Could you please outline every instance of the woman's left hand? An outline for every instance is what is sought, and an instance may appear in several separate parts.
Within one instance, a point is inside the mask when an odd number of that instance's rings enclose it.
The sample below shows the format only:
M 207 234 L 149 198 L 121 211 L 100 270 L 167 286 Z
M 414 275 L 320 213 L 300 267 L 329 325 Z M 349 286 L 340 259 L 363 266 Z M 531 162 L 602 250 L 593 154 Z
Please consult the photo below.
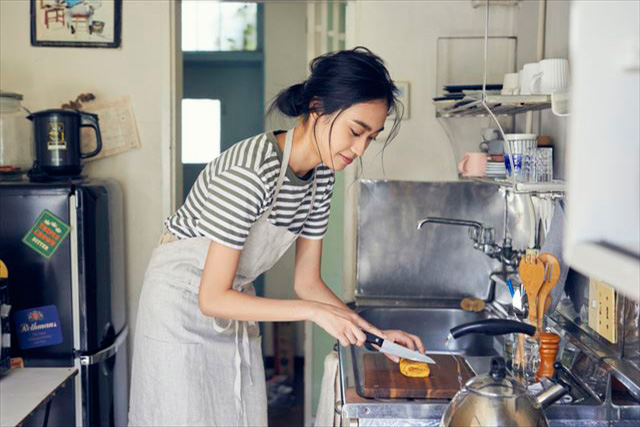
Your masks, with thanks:
M 422 354 L 424 354 L 426 350 L 422 341 L 418 336 L 399 330 L 383 330 L 385 338 L 393 342 L 404 346 L 412 350 L 416 350 Z M 389 359 L 396 363 L 397 363 L 401 360 L 398 357 L 385 354 Z

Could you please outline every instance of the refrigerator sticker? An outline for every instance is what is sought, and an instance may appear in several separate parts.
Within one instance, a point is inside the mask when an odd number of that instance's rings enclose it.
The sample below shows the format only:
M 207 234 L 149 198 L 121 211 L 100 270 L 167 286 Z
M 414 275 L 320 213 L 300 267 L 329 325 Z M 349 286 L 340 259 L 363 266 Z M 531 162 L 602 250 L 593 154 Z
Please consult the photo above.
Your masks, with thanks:
M 70 226 L 49 211 L 45 209 L 40 215 L 33 226 L 25 236 L 22 241 L 32 249 L 44 257 L 49 258 L 53 255 L 70 230 Z
M 54 305 L 48 305 L 14 312 L 14 319 L 19 347 L 24 350 L 39 347 L 49 346 L 58 344 L 62 342 L 62 336 L 57 307 Z

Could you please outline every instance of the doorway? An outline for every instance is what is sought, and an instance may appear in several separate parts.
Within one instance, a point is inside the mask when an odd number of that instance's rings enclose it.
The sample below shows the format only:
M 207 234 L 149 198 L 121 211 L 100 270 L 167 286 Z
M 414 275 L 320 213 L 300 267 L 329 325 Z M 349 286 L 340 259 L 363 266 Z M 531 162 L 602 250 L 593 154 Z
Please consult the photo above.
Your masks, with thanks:
M 219 154 L 238 141 L 264 131 L 263 108 L 264 98 L 263 33 L 263 4 L 184 0 L 182 4 L 183 97 L 182 106 L 182 134 L 183 202 L 196 179 L 205 166 Z

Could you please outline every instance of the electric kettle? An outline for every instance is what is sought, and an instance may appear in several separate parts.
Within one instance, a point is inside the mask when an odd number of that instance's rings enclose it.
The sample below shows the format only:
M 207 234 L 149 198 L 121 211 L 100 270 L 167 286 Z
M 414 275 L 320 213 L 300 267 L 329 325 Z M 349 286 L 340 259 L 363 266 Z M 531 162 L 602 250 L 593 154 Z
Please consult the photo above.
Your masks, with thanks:
M 493 357 L 489 373 L 471 378 L 454 397 L 445 411 L 441 420 L 440 426 L 499 426 L 549 426 L 543 409 L 565 395 L 570 389 L 567 384 L 560 382 L 534 396 L 522 385 L 507 372 L 505 360 L 501 357 Z M 535 327 L 517 321 L 498 319 L 488 319 L 461 325 L 451 330 L 451 336 L 456 339 L 469 333 L 482 333 L 488 335 L 499 335 L 518 332 L 534 335 Z
M 36 157 L 36 163 L 33 168 L 49 176 L 68 177 L 78 176 L 82 171 L 81 159 L 96 156 L 102 149 L 101 135 L 97 115 L 76 110 L 58 109 L 50 109 L 31 114 L 27 118 L 33 121 Z M 97 145 L 95 150 L 84 154 L 81 150 L 81 127 L 90 127 L 95 131 Z

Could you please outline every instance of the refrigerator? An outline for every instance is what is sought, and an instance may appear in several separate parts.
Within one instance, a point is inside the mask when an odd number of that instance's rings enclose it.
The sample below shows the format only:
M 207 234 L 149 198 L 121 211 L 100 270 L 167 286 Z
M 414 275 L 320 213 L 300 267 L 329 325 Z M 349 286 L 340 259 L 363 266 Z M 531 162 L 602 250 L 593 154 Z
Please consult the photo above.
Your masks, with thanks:
M 79 371 L 72 384 L 64 388 L 52 399 L 48 425 L 105 426 L 126 425 L 128 400 L 127 335 L 125 288 L 123 215 L 122 192 L 115 181 L 84 181 L 53 183 L 0 183 L 0 257 L 9 269 L 9 294 L 12 318 L 11 356 L 24 358 L 25 367 L 76 367 Z M 42 424 L 42 419 L 37 412 L 25 424 Z

